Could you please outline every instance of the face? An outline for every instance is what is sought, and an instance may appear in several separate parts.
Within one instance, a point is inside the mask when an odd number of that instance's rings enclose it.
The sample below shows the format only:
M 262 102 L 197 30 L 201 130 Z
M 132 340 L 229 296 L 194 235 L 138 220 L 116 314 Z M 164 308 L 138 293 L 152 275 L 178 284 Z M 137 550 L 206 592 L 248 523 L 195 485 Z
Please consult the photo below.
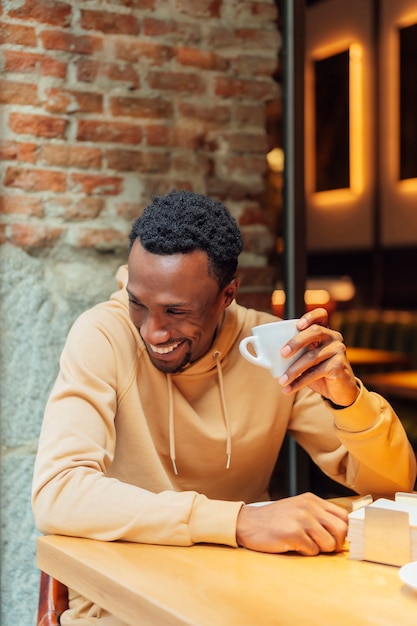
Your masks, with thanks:
M 152 254 L 144 249 L 138 239 L 133 244 L 129 257 L 129 278 L 127 286 L 130 316 L 145 344 L 150 358 L 155 367 L 164 373 L 177 373 L 207 353 L 223 320 L 225 310 L 236 295 L 237 283 L 235 279 L 219 292 L 217 280 L 208 273 L 208 258 L 206 253 L 198 250 L 186 254 L 160 255 Z

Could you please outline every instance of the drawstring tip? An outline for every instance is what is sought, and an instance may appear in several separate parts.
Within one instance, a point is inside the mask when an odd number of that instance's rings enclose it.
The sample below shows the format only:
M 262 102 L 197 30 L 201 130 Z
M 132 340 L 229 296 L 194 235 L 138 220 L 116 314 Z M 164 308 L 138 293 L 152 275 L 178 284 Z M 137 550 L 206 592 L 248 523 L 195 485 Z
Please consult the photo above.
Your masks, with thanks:
M 227 455 L 226 469 L 230 469 L 231 455 L 230 453 L 228 454 Z
M 178 475 L 178 472 L 175 459 L 173 458 L 171 459 L 172 463 L 175 476 L 176 475 Z

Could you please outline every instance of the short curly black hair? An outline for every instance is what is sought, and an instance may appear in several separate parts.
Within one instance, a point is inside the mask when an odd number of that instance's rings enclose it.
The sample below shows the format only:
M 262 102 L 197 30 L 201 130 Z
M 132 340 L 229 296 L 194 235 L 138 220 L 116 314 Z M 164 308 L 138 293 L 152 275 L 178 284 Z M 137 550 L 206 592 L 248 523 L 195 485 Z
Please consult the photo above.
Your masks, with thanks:
M 153 254 L 166 255 L 191 252 L 195 250 L 201 250 L 207 253 L 209 261 L 208 271 L 213 274 L 219 285 L 219 290 L 223 289 L 235 276 L 239 255 L 243 248 L 242 236 L 236 221 L 223 204 L 204 195 L 185 190 L 172 190 L 164 196 L 155 196 L 139 218 L 134 221 L 130 235 L 130 251 L 135 240 L 139 239 L 143 247 Z

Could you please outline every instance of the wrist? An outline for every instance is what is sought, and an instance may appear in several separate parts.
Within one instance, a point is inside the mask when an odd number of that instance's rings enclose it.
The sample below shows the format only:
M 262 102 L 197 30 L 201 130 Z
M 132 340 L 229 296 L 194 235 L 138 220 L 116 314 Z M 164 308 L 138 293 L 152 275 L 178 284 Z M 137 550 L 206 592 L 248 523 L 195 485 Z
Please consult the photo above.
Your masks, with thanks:
M 331 399 L 324 396 L 323 397 L 324 400 L 329 403 L 332 409 L 336 410 L 340 410 L 351 407 L 356 401 L 359 396 L 360 392 L 360 387 L 358 383 L 356 383 L 356 386 L 355 391 L 352 395 L 352 399 L 348 398 L 347 397 L 346 401 L 341 404 L 335 402 Z

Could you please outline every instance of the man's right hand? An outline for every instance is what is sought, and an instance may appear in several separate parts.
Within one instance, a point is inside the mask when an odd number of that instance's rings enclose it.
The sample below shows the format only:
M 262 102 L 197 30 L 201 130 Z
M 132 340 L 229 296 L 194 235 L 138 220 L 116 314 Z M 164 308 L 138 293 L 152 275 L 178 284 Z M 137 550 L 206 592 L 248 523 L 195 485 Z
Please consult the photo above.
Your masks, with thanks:
M 313 556 L 323 552 L 334 552 L 342 549 L 347 533 L 348 514 L 344 509 L 311 493 L 305 493 L 299 495 L 275 501 L 270 504 L 258 507 L 247 505 L 243 506 L 238 516 L 236 536 L 238 545 L 256 551 L 274 553 L 282 553 L 290 551 L 295 551 L 301 554 Z

